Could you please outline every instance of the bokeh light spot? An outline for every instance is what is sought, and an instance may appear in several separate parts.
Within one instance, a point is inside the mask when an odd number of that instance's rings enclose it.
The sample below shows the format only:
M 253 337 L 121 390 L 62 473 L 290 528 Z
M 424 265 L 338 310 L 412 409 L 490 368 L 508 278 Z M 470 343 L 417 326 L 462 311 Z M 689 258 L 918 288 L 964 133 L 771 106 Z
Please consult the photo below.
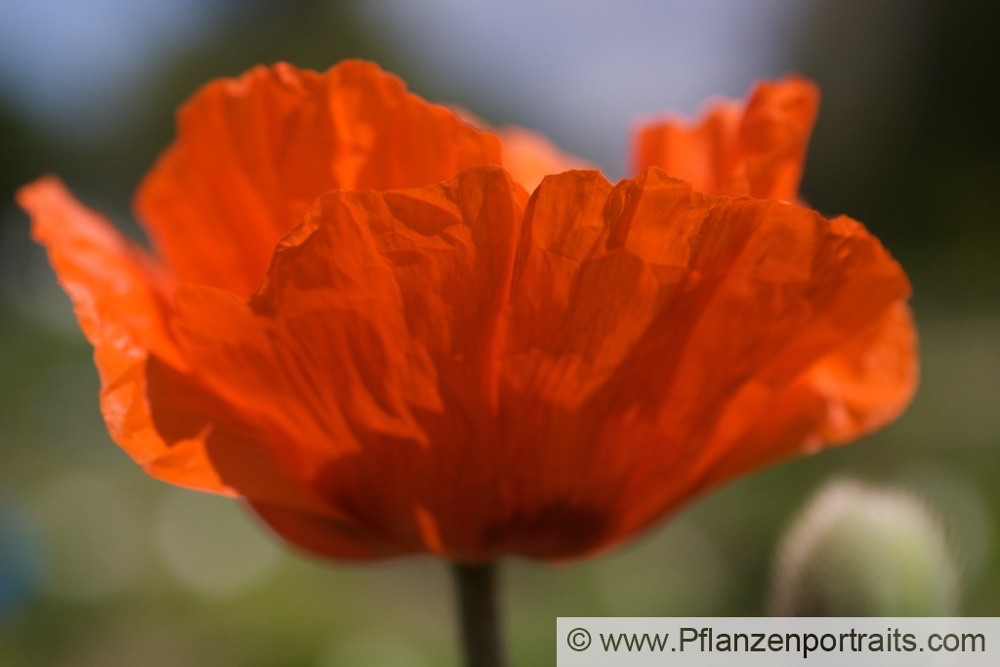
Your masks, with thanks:
M 177 489 L 168 489 L 164 495 L 156 527 L 157 543 L 162 560 L 171 574 L 182 584 L 201 594 L 215 596 L 235 594 L 262 582 L 273 570 L 280 554 L 279 547 L 247 517 L 241 506 L 234 500 Z
M 92 473 L 72 472 L 56 478 L 42 489 L 32 508 L 41 531 L 44 548 L 41 566 L 41 575 L 45 590 L 55 597 L 75 599 L 93 599 L 107 597 L 121 592 L 135 580 L 145 564 L 144 532 L 130 495 L 118 487 L 113 481 Z

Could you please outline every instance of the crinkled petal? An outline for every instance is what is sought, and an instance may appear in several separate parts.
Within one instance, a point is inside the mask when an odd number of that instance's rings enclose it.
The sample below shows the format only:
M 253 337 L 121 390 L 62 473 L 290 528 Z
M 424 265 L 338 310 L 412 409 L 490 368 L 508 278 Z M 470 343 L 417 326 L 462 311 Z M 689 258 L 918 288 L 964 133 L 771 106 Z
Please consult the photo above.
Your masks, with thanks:
M 154 357 L 147 359 L 145 391 L 150 419 L 158 435 L 171 450 L 157 462 L 179 469 L 193 465 L 206 458 L 221 482 L 234 493 L 251 498 L 257 502 L 298 512 L 328 515 L 334 520 L 343 520 L 342 516 L 319 496 L 301 483 L 288 457 L 282 456 L 275 443 L 282 442 L 281 436 L 253 426 L 241 411 L 235 409 L 206 388 L 191 371 L 181 372 Z M 183 448 L 177 448 L 177 443 L 198 443 L 201 459 L 191 459 Z
M 594 165 L 574 155 L 564 152 L 543 134 L 516 126 L 494 127 L 465 108 L 454 108 L 455 112 L 467 123 L 497 136 L 501 143 L 502 165 L 514 181 L 530 192 L 534 190 L 545 176 L 571 170 L 586 169 L 597 169 Z
M 802 78 L 792 77 L 781 81 L 758 84 L 744 108 L 734 102 L 719 103 L 709 110 L 701 120 L 691 125 L 672 119 L 643 126 L 637 131 L 633 153 L 633 170 L 637 173 L 648 167 L 659 167 L 672 176 L 690 182 L 695 190 L 716 194 L 745 195 L 768 199 L 796 200 L 807 146 L 818 109 L 819 92 L 815 85 Z
M 808 451 L 820 448 L 824 443 L 843 443 L 864 435 L 896 419 L 912 398 L 918 382 L 917 339 L 911 313 L 905 303 L 895 302 L 879 317 L 853 337 L 812 364 L 792 383 L 777 392 L 748 382 L 730 403 L 726 414 L 717 426 L 715 439 L 729 451 L 711 463 L 709 484 L 720 482 L 774 459 L 784 457 L 798 448 Z M 765 408 L 756 412 L 745 409 L 752 402 Z M 747 421 L 746 415 L 755 415 L 754 421 Z
M 529 192 L 533 191 L 545 176 L 572 170 L 595 169 L 593 165 L 580 158 L 563 152 L 543 135 L 520 128 L 510 127 L 497 131 L 502 143 L 503 159 L 503 166 L 515 181 L 523 186 Z
M 511 451 L 504 474 L 511 488 L 509 525 L 492 527 L 496 551 L 551 557 L 574 556 L 626 537 L 716 481 L 712 472 L 732 457 L 743 457 L 748 427 L 767 418 L 772 400 L 823 376 L 824 401 L 851 405 L 851 425 L 831 410 L 818 415 L 804 432 L 772 428 L 780 437 L 751 453 L 754 466 L 869 430 L 900 408 L 913 390 L 913 350 L 904 343 L 913 331 L 897 312 L 910 289 L 904 273 L 872 236 L 850 219 L 825 220 L 814 212 L 786 203 L 708 196 L 653 169 L 612 189 L 597 173 L 573 172 L 544 180 L 528 205 L 511 298 L 511 315 L 501 377 L 501 419 Z M 572 524 L 577 538 L 555 546 L 541 528 Z M 882 322 L 896 333 L 873 335 Z M 879 357 L 865 368 L 859 353 Z
M 328 558 L 356 560 L 370 560 L 408 554 L 413 548 L 388 540 L 386 536 L 358 526 L 358 522 L 336 516 L 329 513 L 304 511 L 300 509 L 290 509 L 285 505 L 275 504 L 254 500 L 250 504 L 259 517 L 283 539 L 310 553 Z
M 306 210 L 319 195 L 331 189 L 387 189 L 417 186 L 450 179 L 467 166 L 501 162 L 498 138 L 470 127 L 445 107 L 432 105 L 407 91 L 402 81 L 369 63 L 348 60 L 323 73 L 297 69 L 287 64 L 254 68 L 236 80 L 219 80 L 205 86 L 179 111 L 177 139 L 143 182 L 136 200 L 137 213 L 169 266 L 182 281 L 213 286 L 246 296 L 258 287 L 281 235 L 300 222 Z
M 80 327 L 95 349 L 95 360 L 101 379 L 101 410 L 113 439 L 153 476 L 177 484 L 215 492 L 229 492 L 207 456 L 203 439 L 196 433 L 167 441 L 152 418 L 147 394 L 148 384 L 147 364 L 156 363 L 164 367 L 184 366 L 165 324 L 169 286 L 149 256 L 115 230 L 106 220 L 79 204 L 55 178 L 44 178 L 19 190 L 18 203 L 31 214 L 33 238 L 45 246 L 60 282 L 71 298 Z
M 472 553 L 486 514 L 496 506 L 495 464 L 497 347 L 503 336 L 503 315 L 525 195 L 499 167 L 478 167 L 449 183 L 404 191 L 331 192 L 320 198 L 301 224 L 282 239 L 261 289 L 249 301 L 218 289 L 188 286 L 179 291 L 175 333 L 200 380 L 220 401 L 242 413 L 244 423 L 273 445 L 273 456 L 305 486 L 324 498 L 339 515 L 291 514 L 269 503 L 255 503 L 264 519 L 302 547 L 351 559 L 373 553 L 428 551 L 448 555 Z M 360 546 L 350 535 L 381 536 Z M 253 488 L 238 489 L 254 503 Z
M 819 437 L 825 441 L 840 443 L 849 441 L 883 426 L 898 417 L 913 398 L 919 378 L 917 335 L 911 312 L 904 302 L 896 302 L 882 317 L 847 343 L 812 366 L 797 383 L 799 387 L 808 388 L 823 400 L 823 411 L 825 415 Z

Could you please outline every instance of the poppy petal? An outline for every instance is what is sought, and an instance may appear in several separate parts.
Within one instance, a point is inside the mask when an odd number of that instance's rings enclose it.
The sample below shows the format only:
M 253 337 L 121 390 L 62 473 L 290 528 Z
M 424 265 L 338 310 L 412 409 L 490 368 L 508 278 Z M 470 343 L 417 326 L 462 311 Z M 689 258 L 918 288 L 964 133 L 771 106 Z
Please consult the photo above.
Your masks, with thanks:
M 902 301 L 890 305 L 883 315 L 839 347 L 815 362 L 794 381 L 783 388 L 767 391 L 749 384 L 731 401 L 716 433 L 716 438 L 728 453 L 715 461 L 707 484 L 725 480 L 768 461 L 784 458 L 798 452 L 816 449 L 823 443 L 842 443 L 862 436 L 894 420 L 913 397 L 918 380 L 916 332 L 909 309 Z M 745 421 L 747 415 L 757 416 L 753 422 Z M 757 404 L 754 410 L 745 409 L 749 403 Z
M 696 190 L 716 194 L 742 195 L 791 201 L 796 200 L 807 146 L 818 110 L 819 92 L 815 85 L 802 78 L 792 77 L 781 81 L 758 84 L 744 108 L 736 102 L 717 103 L 693 126 L 673 119 L 642 126 L 636 133 L 633 164 L 635 174 L 651 166 L 660 167 L 670 175 L 690 182 Z
M 251 500 L 250 506 L 266 524 L 284 539 L 300 548 L 317 555 L 328 558 L 356 560 L 368 560 L 409 554 L 410 549 L 384 540 L 383 536 L 358 526 L 356 522 L 343 521 L 325 514 L 290 509 L 286 506 Z
M 465 108 L 454 108 L 455 112 L 466 122 L 475 127 L 495 135 L 499 138 L 502 148 L 502 165 L 514 181 L 531 193 L 546 175 L 577 169 L 597 169 L 594 165 L 574 155 L 565 152 L 557 146 L 546 136 L 537 132 L 516 126 L 507 126 L 497 129 Z
M 520 184 L 529 192 L 533 191 L 546 175 L 560 173 L 571 170 L 594 169 L 593 165 L 579 158 L 563 152 L 544 136 L 528 130 L 510 127 L 498 131 L 503 150 L 503 166 L 515 181 Z
M 842 347 L 813 365 L 798 383 L 803 388 L 808 387 L 822 400 L 825 419 L 817 420 L 819 427 L 816 436 L 827 442 L 842 443 L 864 435 L 897 418 L 913 397 L 918 379 L 916 331 L 909 308 L 903 302 L 897 302 L 878 320 Z
M 218 289 L 187 286 L 179 290 L 175 332 L 198 377 L 219 399 L 236 409 L 274 445 L 274 454 L 301 481 L 354 521 L 349 524 L 360 534 L 383 535 L 398 550 L 461 553 L 475 534 L 477 506 L 455 503 L 473 487 L 490 488 L 490 446 L 481 439 L 492 433 L 496 410 L 496 346 L 502 338 L 502 317 L 525 194 L 500 168 L 484 166 L 464 172 L 452 182 L 409 191 L 330 192 L 319 198 L 302 223 L 281 241 L 261 289 L 248 301 Z M 292 517 L 264 503 L 258 510 L 280 533 L 295 534 L 324 526 L 323 517 Z M 328 554 L 344 544 L 343 558 L 359 557 L 341 522 L 330 521 L 328 534 L 302 545 Z M 253 488 L 240 489 L 253 502 Z
M 328 515 L 334 520 L 341 517 L 319 497 L 302 484 L 290 468 L 288 460 L 266 440 L 267 432 L 249 427 L 243 415 L 221 400 L 196 379 L 191 372 L 179 371 L 151 356 L 145 366 L 146 379 L 145 392 L 148 401 L 150 418 L 159 436 L 171 451 L 160 458 L 164 464 L 180 467 L 187 464 L 185 451 L 178 451 L 178 443 L 197 442 L 218 478 L 229 489 L 242 496 L 251 495 L 257 501 L 308 513 Z
M 154 477 L 180 485 L 222 493 L 230 492 L 208 459 L 203 441 L 194 434 L 168 442 L 162 437 L 151 416 L 147 399 L 147 366 L 154 358 L 164 365 L 183 366 L 164 322 L 169 284 L 143 250 L 126 239 L 103 218 L 79 204 L 59 181 L 49 176 L 20 189 L 17 202 L 31 215 L 33 237 L 48 249 L 49 258 L 61 284 L 71 298 L 80 327 L 95 349 L 95 360 L 101 379 L 101 409 L 112 438 Z
M 136 198 L 137 212 L 169 266 L 182 281 L 210 285 L 247 296 L 258 287 L 279 238 L 300 221 L 316 197 L 331 189 L 387 189 L 417 186 L 450 179 L 463 169 L 477 164 L 501 162 L 498 138 L 470 127 L 445 107 L 430 104 L 407 91 L 402 81 L 369 63 L 348 60 L 323 73 L 297 69 L 287 64 L 254 68 L 236 80 L 218 80 L 204 87 L 179 111 L 178 137 L 144 181 Z
M 708 196 L 692 191 L 688 184 L 653 169 L 612 189 L 598 174 L 568 173 L 544 180 L 528 205 L 511 300 L 511 318 L 502 384 L 503 423 L 510 425 L 507 441 L 518 443 L 506 473 L 514 482 L 518 507 L 503 550 L 553 556 L 578 554 L 580 543 L 561 554 L 552 552 L 542 536 L 524 531 L 525 518 L 558 508 L 566 516 L 585 517 L 593 533 L 589 549 L 623 538 L 705 487 L 713 465 L 731 455 L 740 442 L 716 437 L 715 429 L 724 416 L 751 424 L 763 414 L 766 401 L 747 401 L 734 416 L 726 409 L 747 385 L 779 394 L 834 351 L 850 345 L 910 292 L 905 275 L 874 238 L 850 219 L 825 220 L 812 211 L 781 202 Z M 788 456 L 800 441 L 776 443 L 768 451 L 771 458 Z M 815 426 L 820 438 L 840 439 L 826 420 Z M 848 374 L 827 374 L 834 393 Z M 888 386 L 884 394 L 898 403 L 899 392 Z M 878 400 L 871 400 L 867 409 L 880 410 Z M 865 411 L 864 400 L 856 400 L 853 407 Z

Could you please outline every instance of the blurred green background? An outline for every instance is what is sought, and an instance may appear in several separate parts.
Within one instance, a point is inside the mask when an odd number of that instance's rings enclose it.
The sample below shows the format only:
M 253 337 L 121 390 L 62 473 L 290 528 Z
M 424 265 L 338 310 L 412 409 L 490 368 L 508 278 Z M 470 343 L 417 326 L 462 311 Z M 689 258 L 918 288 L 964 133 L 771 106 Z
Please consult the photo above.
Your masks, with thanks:
M 846 213 L 865 222 L 910 272 L 922 348 L 922 387 L 904 418 L 863 442 L 760 472 L 697 502 L 624 549 L 581 563 L 557 566 L 517 561 L 505 564 L 504 601 L 514 665 L 553 664 L 556 615 L 756 615 L 764 613 L 775 548 L 784 529 L 819 485 L 841 475 L 915 491 L 939 514 L 962 563 L 962 614 L 1000 616 L 1000 308 L 1000 131 L 996 125 L 999 3 L 833 0 L 674 2 L 552 2 L 470 3 L 457 0 L 348 2 L 0 0 L 0 665 L 102 666 L 444 665 L 456 662 L 449 582 L 441 565 L 427 558 L 365 566 L 317 563 L 274 541 L 234 502 L 173 489 L 146 477 L 110 442 L 97 411 L 97 378 L 85 343 L 41 251 L 29 242 L 27 218 L 12 203 L 14 189 L 44 172 L 58 173 L 81 199 L 138 235 L 128 207 L 132 190 L 172 134 L 173 111 L 198 85 L 215 76 L 236 75 L 255 63 L 282 60 L 321 69 L 349 55 L 369 58 L 398 73 L 425 98 L 464 106 L 490 122 L 539 128 L 567 150 L 599 163 L 612 180 L 624 175 L 628 128 L 643 115 L 672 109 L 691 114 L 710 95 L 742 96 L 754 80 L 797 70 L 817 81 L 825 94 L 802 189 L 807 201 L 826 214 Z

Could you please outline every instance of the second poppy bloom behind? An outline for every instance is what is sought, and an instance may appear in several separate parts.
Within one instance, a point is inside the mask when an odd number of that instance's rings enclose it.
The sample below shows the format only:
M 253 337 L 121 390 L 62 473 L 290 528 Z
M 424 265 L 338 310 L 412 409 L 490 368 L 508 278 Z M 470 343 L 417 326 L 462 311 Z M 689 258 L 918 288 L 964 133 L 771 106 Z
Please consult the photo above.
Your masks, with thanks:
M 192 488 L 243 496 L 277 532 L 303 548 L 334 558 L 372 558 L 423 551 L 466 562 L 512 554 L 551 559 L 578 556 L 620 542 L 703 491 L 756 467 L 864 434 L 895 418 L 911 397 L 916 379 L 915 335 L 905 302 L 910 286 L 900 267 L 860 224 L 846 217 L 829 220 L 794 202 L 818 97 L 812 84 L 796 79 L 761 85 L 746 105 L 717 105 L 699 124 L 655 123 L 637 134 L 636 176 L 612 186 L 598 171 L 565 169 L 580 163 L 528 134 L 482 131 L 407 92 L 399 80 L 368 63 L 345 62 L 322 74 L 280 65 L 207 85 L 180 111 L 178 137 L 147 177 L 137 197 L 137 212 L 155 247 L 150 253 L 129 242 L 49 177 L 18 193 L 93 346 L 102 379 L 102 412 L 114 440 L 153 476 Z

